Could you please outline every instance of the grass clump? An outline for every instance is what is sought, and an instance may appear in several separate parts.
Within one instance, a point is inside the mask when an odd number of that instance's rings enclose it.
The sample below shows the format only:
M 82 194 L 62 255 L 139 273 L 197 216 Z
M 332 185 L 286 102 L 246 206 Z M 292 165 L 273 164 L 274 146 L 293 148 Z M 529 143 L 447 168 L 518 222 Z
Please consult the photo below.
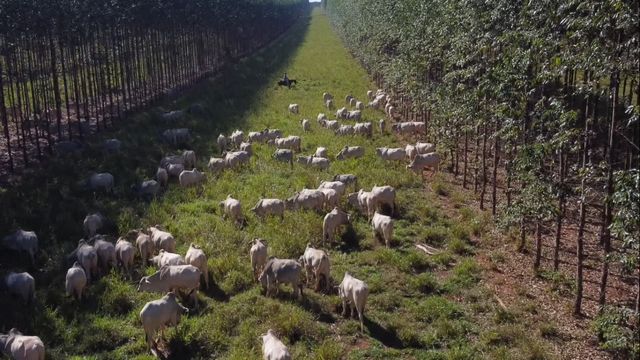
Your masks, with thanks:
M 439 288 L 439 284 L 437 280 L 433 274 L 425 272 L 426 273 L 419 274 L 411 278 L 410 284 L 413 289 L 418 292 L 425 294 L 429 294 L 437 292 Z
M 452 269 L 452 275 L 448 278 L 444 286 L 447 291 L 454 292 L 458 292 L 467 288 L 469 288 L 476 284 L 480 279 L 480 275 L 481 269 L 475 261 L 474 259 L 465 259 Z

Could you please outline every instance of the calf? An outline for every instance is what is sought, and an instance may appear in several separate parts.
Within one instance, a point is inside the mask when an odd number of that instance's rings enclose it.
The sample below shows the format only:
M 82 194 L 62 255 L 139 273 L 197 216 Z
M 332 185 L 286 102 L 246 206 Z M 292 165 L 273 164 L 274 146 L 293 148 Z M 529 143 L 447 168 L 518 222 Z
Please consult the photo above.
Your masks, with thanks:
M 152 257 L 155 252 L 156 247 L 154 242 L 150 236 L 139 231 L 136 240 L 136 247 L 138 248 L 142 261 L 143 266 L 147 266 L 147 261 Z
M 290 113 L 294 114 L 298 114 L 299 112 L 299 105 L 297 104 L 289 104 L 288 109 Z
M 194 151 L 190 150 L 187 150 L 183 152 L 184 165 L 186 169 L 192 169 L 196 167 L 196 155 Z
M 87 281 L 91 283 L 92 276 L 96 276 L 98 273 L 98 257 L 96 249 L 88 243 L 83 239 L 78 242 L 77 248 L 68 256 L 74 261 L 77 261 L 83 268 L 87 277 Z
M 304 132 L 306 132 L 310 131 L 310 121 L 307 119 L 302 119 L 301 121 L 301 125 Z

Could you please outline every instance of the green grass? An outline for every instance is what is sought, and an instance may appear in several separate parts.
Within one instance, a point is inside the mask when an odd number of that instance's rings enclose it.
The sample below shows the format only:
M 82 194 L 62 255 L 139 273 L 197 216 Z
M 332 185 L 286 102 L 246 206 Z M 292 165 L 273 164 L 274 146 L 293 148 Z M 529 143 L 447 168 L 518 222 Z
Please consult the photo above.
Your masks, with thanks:
M 136 284 L 113 272 L 92 285 L 85 301 L 79 304 L 64 296 L 64 257 L 82 236 L 82 220 L 88 211 L 99 210 L 114 221 L 113 235 L 157 223 L 162 224 L 178 239 L 178 252 L 184 253 L 191 242 L 198 244 L 207 252 L 214 289 L 199 293 L 203 308 L 185 318 L 177 328 L 167 331 L 167 340 L 176 358 L 260 359 L 259 334 L 274 328 L 297 359 L 462 359 L 493 358 L 494 353 L 516 354 L 525 349 L 545 353 L 545 348 L 523 342 L 530 334 L 516 334 L 513 341 L 492 340 L 485 327 L 499 317 L 480 281 L 483 273 L 471 256 L 470 237 L 483 235 L 485 220 L 469 208 L 461 207 L 462 219 L 450 218 L 438 209 L 439 196 L 452 189 L 440 176 L 437 181 L 443 191 L 425 191 L 421 179 L 405 169 L 404 164 L 384 163 L 374 155 L 374 147 L 402 145 L 396 136 L 375 134 L 373 138 L 339 138 L 316 125 L 316 114 L 327 111 L 321 101 L 324 90 L 333 93 L 339 108 L 348 92 L 363 100 L 367 89 L 375 89 L 363 68 L 347 53 L 320 10 L 303 19 L 275 44 L 226 70 L 220 78 L 205 80 L 174 103 L 160 104 L 165 109 L 181 108 L 198 101 L 205 105 L 204 116 L 190 116 L 177 126 L 191 128 L 194 135 L 193 147 L 199 157 L 198 167 L 204 170 L 209 155 L 216 153 L 215 138 L 236 128 L 248 131 L 269 127 L 282 129 L 284 133 L 302 135 L 303 154 L 313 153 L 318 145 L 326 147 L 332 158 L 344 144 L 365 146 L 365 158 L 332 163 L 329 171 L 319 171 L 278 163 L 269 158 L 274 149 L 262 144 L 254 146 L 255 155 L 247 168 L 208 176 L 203 188 L 183 190 L 173 183 L 162 197 L 148 204 L 129 195 L 129 185 L 153 175 L 161 155 L 175 151 L 158 142 L 157 134 L 166 127 L 158 121 L 159 107 L 132 117 L 116 132 L 105 135 L 123 140 L 123 153 L 105 159 L 97 149 L 98 139 L 82 159 L 54 159 L 43 169 L 26 175 L 21 185 L 0 192 L 0 219 L 0 230 L 5 233 L 19 225 L 38 232 L 42 247 L 36 279 L 38 289 L 35 310 L 24 312 L 14 299 L 0 296 L 0 329 L 17 326 L 27 333 L 40 335 L 48 347 L 48 358 L 149 359 L 138 315 L 144 304 L 159 295 L 136 292 Z M 353 212 L 353 226 L 337 244 L 327 249 L 331 259 L 333 285 L 340 282 L 345 270 L 368 283 L 370 291 L 364 334 L 360 334 L 358 321 L 340 317 L 340 301 L 335 294 L 323 295 L 306 288 L 303 303 L 290 298 L 291 289 L 285 286 L 279 299 L 265 298 L 252 280 L 248 256 L 250 238 L 261 237 L 268 240 L 270 255 L 297 259 L 309 242 L 319 244 L 323 214 L 311 212 L 287 212 L 284 219 L 259 220 L 248 211 L 260 197 L 284 198 L 304 187 L 314 187 L 338 173 L 356 173 L 363 188 L 387 184 L 398 190 L 399 217 L 396 221 L 393 246 L 390 250 L 374 238 L 366 218 Z M 93 195 L 80 192 L 75 184 L 90 171 L 113 172 L 117 187 L 115 196 Z M 248 222 L 242 230 L 221 218 L 217 204 L 230 193 L 242 202 Z M 445 250 L 431 258 L 415 250 L 414 242 L 424 242 Z M 272 86 L 285 70 L 299 84 L 291 90 Z M 301 134 L 300 117 L 312 119 L 312 132 Z M 6 267 L 19 268 L 22 260 L 0 255 Z M 374 122 L 384 115 L 367 108 L 363 118 Z M 287 113 L 288 103 L 299 103 L 302 114 L 294 116 Z M 136 278 L 154 271 L 136 267 Z

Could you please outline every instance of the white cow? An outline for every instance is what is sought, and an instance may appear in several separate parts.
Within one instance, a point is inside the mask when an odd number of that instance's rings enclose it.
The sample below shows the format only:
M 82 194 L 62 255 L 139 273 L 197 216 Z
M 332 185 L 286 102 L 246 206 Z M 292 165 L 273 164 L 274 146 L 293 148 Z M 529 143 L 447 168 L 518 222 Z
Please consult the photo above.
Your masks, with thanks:
M 418 154 L 424 154 L 431 153 L 435 151 L 435 145 L 431 143 L 417 142 L 415 145 L 416 150 Z
M 98 266 L 102 273 L 104 274 L 108 273 L 109 269 L 116 266 L 116 252 L 114 244 L 106 240 L 106 238 L 101 235 L 98 235 L 91 239 L 93 242 L 93 247 L 95 248 L 98 258 Z
M 261 334 L 263 345 L 262 343 L 263 360 L 291 360 L 292 358 L 287 348 L 276 336 L 272 329 L 269 329 L 266 334 Z
M 169 266 L 186 265 L 187 263 L 183 257 L 180 254 L 168 252 L 160 248 L 159 254 L 153 257 L 151 260 L 152 263 L 159 268 L 161 268 L 164 266 Z
M 423 169 L 428 168 L 432 169 L 434 174 L 438 172 L 441 159 L 440 155 L 434 152 L 433 153 L 421 154 L 416 155 L 412 162 L 408 165 L 406 167 L 416 173 L 422 173 Z
M 25 272 L 17 273 L 11 272 L 4 277 L 4 285 L 9 293 L 20 298 L 23 301 L 28 304 L 32 304 L 35 297 L 35 281 L 33 277 L 29 273 Z
M 334 98 L 333 95 L 327 92 L 324 92 L 323 95 L 323 101 L 332 100 Z
M 86 182 L 88 189 L 94 192 L 99 191 L 103 191 L 109 193 L 113 193 L 114 187 L 114 178 L 112 174 L 106 172 L 102 173 L 93 174 L 88 178 Z
M 78 247 L 71 253 L 70 258 L 71 259 L 78 262 L 83 268 L 87 277 L 88 282 L 91 282 L 92 277 L 98 275 L 98 257 L 96 249 L 92 245 L 87 244 L 86 240 L 83 239 L 78 242 Z
M 324 147 L 317 147 L 317 148 L 314 154 L 313 155 L 314 157 L 327 158 L 327 149 Z
M 202 274 L 200 270 L 196 267 L 191 265 L 178 265 L 176 266 L 164 266 L 157 272 L 150 276 L 145 276 L 141 278 L 137 291 L 164 293 L 174 290 L 180 290 L 190 294 L 197 308 L 197 291 L 200 286 L 200 278 Z
M 401 161 L 405 159 L 406 153 L 405 149 L 399 148 L 393 148 L 384 147 L 376 149 L 376 154 L 384 160 L 393 161 Z
M 230 140 L 231 144 L 235 146 L 236 148 L 240 146 L 240 145 L 244 140 L 244 132 L 239 130 L 234 130 L 230 136 Z
M 83 222 L 83 226 L 85 234 L 89 237 L 96 235 L 97 231 L 102 229 L 104 225 L 106 218 L 102 214 L 98 213 L 94 213 L 86 216 Z
M 324 193 L 325 199 L 324 207 L 328 209 L 331 209 L 339 205 L 340 195 L 335 189 L 327 188 L 319 188 L 320 189 L 317 189 Z
M 390 243 L 392 239 L 394 223 L 393 219 L 388 216 L 380 214 L 376 211 L 372 219 L 372 226 L 375 238 L 379 235 L 385 240 L 386 247 L 390 247 Z
M 250 211 L 254 212 L 259 217 L 263 218 L 269 215 L 280 216 L 282 220 L 284 218 L 285 204 L 283 200 L 277 199 L 273 199 L 261 198 L 257 203 Z
M 306 132 L 310 131 L 310 121 L 307 119 L 302 119 L 301 121 L 301 125 L 304 132 Z
M 135 253 L 135 248 L 133 244 L 125 239 L 121 237 L 117 241 L 115 245 L 116 259 L 119 266 L 121 266 L 128 275 L 131 276 L 131 271 L 133 267 L 134 263 Z
M 299 152 L 301 151 L 301 138 L 298 136 L 288 136 L 285 138 L 278 138 L 273 141 L 273 142 L 276 146 L 279 149 L 290 149 Z
M 350 216 L 345 212 L 336 207 L 332 211 L 326 214 L 323 221 L 323 246 L 326 239 L 330 243 L 332 244 L 334 235 L 341 225 L 346 225 L 350 223 Z
M 147 261 L 152 257 L 156 250 L 156 247 L 154 242 L 150 236 L 140 231 L 139 230 L 136 240 L 136 247 L 137 247 L 141 257 L 143 266 L 147 266 Z
M 315 281 L 315 290 L 318 291 L 323 287 L 321 285 L 324 281 L 324 287 L 325 291 L 328 291 L 330 287 L 330 261 L 327 253 L 323 250 L 313 248 L 310 244 L 307 244 L 304 254 L 299 259 L 300 264 L 304 267 L 306 272 L 307 286 L 309 286 L 310 281 Z
M 226 168 L 233 168 L 249 162 L 250 154 L 245 151 L 236 151 L 224 153 L 225 165 Z
M 369 291 L 368 286 L 362 281 L 352 276 L 346 271 L 344 277 L 338 288 L 338 294 L 342 301 L 343 310 L 341 315 L 346 316 L 347 312 L 347 306 L 351 307 L 351 317 L 354 317 L 354 310 L 357 310 L 358 315 L 361 325 L 361 331 L 364 332 L 364 326 L 363 324 L 365 307 Z
M 250 156 L 253 155 L 253 150 L 252 143 L 250 142 L 242 142 L 240 145 L 240 151 L 244 151 L 248 153 Z
M 15 328 L 12 328 L 8 334 L 0 334 L 0 351 L 16 360 L 45 360 L 45 348 L 41 339 L 36 336 L 25 336 Z
M 17 229 L 14 233 L 7 235 L 3 237 L 1 242 L 2 246 L 8 249 L 18 252 L 26 252 L 29 256 L 32 267 L 35 263 L 35 255 L 38 250 L 38 239 L 36 233 L 32 231 L 25 231 L 21 229 Z
M 241 204 L 239 200 L 232 198 L 230 194 L 229 194 L 226 199 L 220 202 L 219 205 L 223 213 L 223 219 L 228 217 L 232 219 L 237 225 L 242 225 L 244 221 Z
M 253 272 L 254 279 L 257 281 L 258 275 L 262 272 L 263 268 L 267 261 L 267 242 L 264 240 L 259 238 L 255 238 L 250 249 L 250 257 L 251 265 Z
M 218 148 L 220 152 L 221 153 L 227 150 L 228 140 L 223 134 L 219 134 L 219 135 L 216 141 L 217 143 Z
M 164 249 L 165 251 L 174 253 L 176 248 L 176 241 L 172 234 L 160 229 L 160 225 L 156 225 L 149 228 L 148 230 L 156 250 Z
M 299 112 L 299 105 L 297 104 L 289 104 L 288 109 L 290 113 L 294 114 L 298 114 Z
M 226 165 L 225 159 L 222 158 L 210 157 L 208 164 L 208 169 L 211 171 L 215 173 L 223 171 L 225 169 Z
M 156 179 L 161 186 L 164 187 L 167 185 L 168 181 L 168 174 L 166 169 L 164 168 L 158 167 L 157 170 L 156 175 Z
M 72 296 L 76 299 L 80 301 L 87 284 L 87 277 L 85 272 L 82 266 L 78 262 L 74 262 L 73 266 L 69 268 L 66 274 L 65 283 L 65 287 L 67 296 Z
M 185 257 L 186 262 L 191 265 L 194 266 L 200 270 L 204 278 L 205 282 L 205 288 L 208 288 L 209 286 L 208 267 L 207 258 L 204 252 L 198 245 L 191 243 Z
M 156 336 L 158 331 L 162 333 L 165 327 L 177 326 L 180 321 L 181 315 L 188 313 L 188 309 L 179 304 L 175 293 L 169 292 L 160 299 L 146 303 L 140 313 L 140 318 L 145 334 L 145 339 L 151 351 L 157 345 Z
M 258 279 L 265 291 L 265 295 L 268 296 L 274 286 L 277 294 L 279 291 L 279 284 L 291 284 L 294 293 L 298 293 L 298 298 L 302 300 L 303 296 L 302 284 L 300 280 L 302 267 L 296 260 L 271 258 L 266 263 Z
M 329 169 L 330 163 L 329 159 L 321 157 L 316 157 L 313 155 L 309 156 L 298 156 L 297 158 L 297 162 L 305 165 L 317 168 L 321 170 Z
M 344 146 L 336 156 L 337 161 L 338 160 L 344 160 L 350 158 L 359 158 L 363 156 L 364 156 L 364 148 L 360 146 Z
M 318 189 L 335 189 L 339 196 L 343 195 L 346 189 L 346 185 L 344 182 L 340 181 L 322 181 L 318 187 Z
M 319 123 L 323 120 L 327 120 L 326 114 L 322 113 L 319 113 L 317 116 L 317 122 Z
M 179 178 L 179 182 L 182 187 L 188 187 L 197 185 L 203 182 L 206 176 L 195 168 L 192 170 L 185 170 L 180 173 Z
M 294 194 L 292 197 L 285 200 L 285 205 L 288 210 L 309 209 L 314 209 L 319 211 L 323 208 L 325 201 L 325 196 L 323 192 L 319 190 L 309 189 L 304 189 Z
M 183 152 L 183 155 L 185 168 L 191 169 L 195 168 L 196 164 L 196 155 L 194 151 L 192 150 L 187 150 Z

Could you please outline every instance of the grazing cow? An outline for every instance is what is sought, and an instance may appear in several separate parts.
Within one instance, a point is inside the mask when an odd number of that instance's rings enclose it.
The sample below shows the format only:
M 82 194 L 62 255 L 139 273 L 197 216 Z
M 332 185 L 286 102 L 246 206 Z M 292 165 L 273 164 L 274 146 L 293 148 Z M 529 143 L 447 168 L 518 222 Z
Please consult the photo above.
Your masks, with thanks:
M 193 170 L 185 170 L 180 173 L 179 178 L 179 182 L 182 187 L 188 187 L 192 186 L 197 185 L 203 182 L 205 178 L 205 175 L 194 168 Z
M 185 115 L 185 112 L 181 110 L 173 110 L 175 111 L 165 112 L 161 115 L 162 120 L 168 123 L 178 121 L 183 119 Z
M 248 153 L 250 156 L 253 155 L 253 150 L 252 143 L 248 142 L 242 142 L 240 145 L 240 151 L 244 151 Z
M 346 185 L 344 182 L 340 181 L 324 181 L 319 185 L 318 189 L 333 189 L 337 192 L 339 196 L 343 195 L 346 189 Z
M 349 111 L 346 115 L 346 119 L 351 120 L 360 120 L 362 116 L 361 115 L 361 111 L 359 110 L 352 110 L 354 111 Z
M 338 153 L 336 156 L 337 161 L 338 160 L 344 160 L 350 158 L 359 158 L 363 156 L 364 156 L 364 148 L 360 146 L 344 146 Z
M 405 159 L 406 155 L 405 149 L 399 148 L 393 148 L 384 147 L 376 149 L 376 153 L 381 159 L 391 161 L 401 161 Z
M 250 154 L 245 151 L 236 151 L 224 153 L 225 165 L 226 168 L 232 168 L 237 167 L 243 164 L 247 164 L 249 162 Z
M 136 239 L 136 247 L 137 247 L 141 257 L 143 266 L 147 266 L 147 261 L 152 257 L 155 252 L 156 248 L 154 242 L 150 236 L 138 230 L 138 235 Z
M 334 107 L 334 103 L 332 99 L 330 99 L 325 101 L 325 105 L 329 110 L 333 108 Z
M 77 248 L 68 256 L 74 261 L 77 261 L 83 268 L 87 277 L 87 281 L 90 282 L 93 276 L 97 276 L 98 272 L 98 257 L 96 249 L 92 246 L 87 243 L 86 240 L 83 239 L 78 242 Z
M 230 136 L 230 141 L 232 145 L 237 149 L 244 140 L 244 132 L 239 130 L 234 130 Z
M 150 200 L 156 197 L 160 190 L 161 186 L 159 182 L 155 180 L 144 180 L 141 184 L 137 185 L 132 185 L 136 194 L 140 197 L 146 199 Z
M 165 327 L 174 326 L 178 326 L 182 314 L 188 314 L 188 309 L 179 304 L 175 293 L 169 292 L 160 299 L 146 303 L 140 313 L 140 318 L 145 334 L 145 340 L 152 351 L 157 346 L 156 337 L 158 330 L 162 333 Z
M 430 153 L 416 155 L 412 162 L 405 167 L 411 170 L 416 173 L 422 173 L 423 169 L 428 168 L 433 170 L 433 174 L 438 172 L 441 159 L 440 155 L 434 152 Z
M 330 285 L 330 262 L 327 253 L 323 250 L 313 248 L 310 244 L 307 244 L 304 254 L 299 259 L 300 264 L 304 267 L 306 272 L 307 286 L 309 286 L 309 281 L 315 281 L 315 290 L 318 291 L 323 288 L 328 292 Z M 321 286 L 324 282 L 324 287 Z
M 185 162 L 184 156 L 182 155 L 170 155 L 163 157 L 160 162 L 160 167 L 167 169 L 170 164 L 180 164 L 184 166 Z
M 137 291 L 164 293 L 174 290 L 176 291 L 180 290 L 191 296 L 197 308 L 197 291 L 200 286 L 201 271 L 197 267 L 190 265 L 178 265 L 176 266 L 165 266 L 151 276 L 145 276 L 141 278 Z
M 317 168 L 321 170 L 325 170 L 329 168 L 330 164 L 330 162 L 328 159 L 320 157 L 316 157 L 313 155 L 309 156 L 298 156 L 297 158 L 297 162 L 305 165 Z
M 185 169 L 183 164 L 169 164 L 167 167 L 167 171 L 169 176 L 179 178 L 179 176 Z
M 180 254 L 167 252 L 160 248 L 159 254 L 153 257 L 151 261 L 156 267 L 161 268 L 164 266 L 169 266 L 186 265 L 187 263 L 183 257 Z
M 294 114 L 298 114 L 299 112 L 299 105 L 297 104 L 289 104 L 288 109 L 290 113 Z
M 279 284 L 291 284 L 294 293 L 298 293 L 299 300 L 303 298 L 302 284 L 300 280 L 302 266 L 296 260 L 286 259 L 270 258 L 265 265 L 258 279 L 261 283 L 267 297 L 269 295 L 272 288 L 276 287 L 276 294 L 279 294 Z
M 86 181 L 87 188 L 92 192 L 103 191 L 106 193 L 113 193 L 114 189 L 114 178 L 112 174 L 104 172 L 106 173 L 100 173 L 92 174 Z
M 197 245 L 191 243 L 185 257 L 186 262 L 191 265 L 194 266 L 200 270 L 205 281 L 205 288 L 208 288 L 209 286 L 208 267 L 207 258 L 203 250 Z
M 350 94 L 349 94 L 345 96 L 345 102 L 348 104 L 350 104 L 351 100 L 355 98 Z
M 418 154 L 424 154 L 431 153 L 435 151 L 435 145 L 431 143 L 417 142 L 415 145 L 416 150 Z
M 349 101 L 349 105 L 352 107 L 355 107 L 357 103 L 358 102 L 356 98 L 352 97 Z
M 131 276 L 131 271 L 133 267 L 134 263 L 135 253 L 135 248 L 133 244 L 125 239 L 121 237 L 117 241 L 115 246 L 116 258 L 118 265 L 121 266 L 128 275 Z
M 356 175 L 350 174 L 338 174 L 333 177 L 333 181 L 339 181 L 345 184 L 345 186 L 351 184 L 355 185 L 354 186 L 354 190 L 357 189 L 357 185 L 358 179 Z
M 323 120 L 327 120 L 326 114 L 322 113 L 319 113 L 317 117 L 317 122 L 319 123 Z
M 226 165 L 225 159 L 222 158 L 210 157 L 209 161 L 207 166 L 209 170 L 215 173 L 223 171 L 225 169 Z
M 378 122 L 379 129 L 381 134 L 383 134 L 385 133 L 386 121 L 384 119 L 380 119 Z
M 36 336 L 25 336 L 15 328 L 12 328 L 8 334 L 0 334 L 0 351 L 16 360 L 45 360 L 45 348 L 41 339 Z
M 373 100 L 374 96 L 374 92 L 372 90 L 368 90 L 367 93 L 367 97 L 369 100 Z
M 168 181 L 168 174 L 166 169 L 164 168 L 158 167 L 156 174 L 156 179 L 160 185 L 160 186 L 164 187 L 167 185 Z
M 340 136 L 353 135 L 355 134 L 355 130 L 353 126 L 354 125 L 340 125 L 334 132 L 335 134 Z
M 274 140 L 278 138 L 281 138 L 283 135 L 282 131 L 279 129 L 271 129 L 265 128 L 267 129 L 263 130 L 264 136 L 264 140 L 266 141 L 270 140 Z
M 3 237 L 1 243 L 2 247 L 18 252 L 26 252 L 29 256 L 30 261 L 32 266 L 35 265 L 35 255 L 38 250 L 38 239 L 36 233 L 32 231 L 25 231 L 21 229 L 17 229 L 14 233 L 7 235 Z
M 279 150 L 280 149 L 290 149 L 299 152 L 301 151 L 301 138 L 298 136 L 289 136 L 285 138 L 278 138 L 273 141 L 273 142 Z
M 76 261 L 67 271 L 67 275 L 65 278 L 64 286 L 66 291 L 67 296 L 72 296 L 78 301 L 82 300 L 82 294 L 87 286 L 87 275 L 81 265 Z
M 323 192 L 319 190 L 308 189 L 304 189 L 294 194 L 292 197 L 285 200 L 285 205 L 286 209 L 290 210 L 307 209 L 314 209 L 321 212 L 325 202 L 325 196 Z
M 176 241 L 172 234 L 160 229 L 160 224 L 155 226 L 149 227 L 148 231 L 154 244 L 156 250 L 163 249 L 168 252 L 174 253 L 176 248 Z
M 408 161 L 413 161 L 413 160 L 417 154 L 417 151 L 414 145 L 408 144 L 407 144 L 405 148 L 406 157 L 410 160 Z
M 168 129 L 163 132 L 162 137 L 164 141 L 176 147 L 182 144 L 186 144 L 191 141 L 191 137 L 190 130 L 186 128 L 179 128 L 175 129 Z
M 262 343 L 263 360 L 291 360 L 292 358 L 287 347 L 279 340 L 271 328 L 266 333 L 261 335 L 263 344 Z
M 277 150 L 273 153 L 272 157 L 278 161 L 291 163 L 290 164 L 292 168 L 293 166 L 293 151 L 289 149 L 275 149 Z
M 339 122 L 336 120 L 322 120 L 320 123 L 321 126 L 328 129 L 337 130 L 341 126 Z
M 95 248 L 98 258 L 98 267 L 100 271 L 104 274 L 108 273 L 109 269 L 116 266 L 116 252 L 114 244 L 108 241 L 106 241 L 106 237 L 101 235 L 97 235 L 90 240 L 93 241 L 93 247 Z
M 327 92 L 324 92 L 323 95 L 323 101 L 325 101 L 325 102 L 329 100 L 332 100 L 333 99 L 333 95 Z
M 28 304 L 32 304 L 35 297 L 35 281 L 33 277 L 29 273 L 25 272 L 20 273 L 10 272 L 4 278 L 3 284 L 6 288 L 9 294 L 19 297 L 23 301 Z
M 334 235 L 341 225 L 346 225 L 350 223 L 350 215 L 336 207 L 334 207 L 332 211 L 326 214 L 323 221 L 323 247 L 325 240 L 332 244 Z
M 254 280 L 258 281 L 258 275 L 262 272 L 263 268 L 267 261 L 267 242 L 264 240 L 259 238 L 255 238 L 252 243 L 250 250 L 250 259 L 251 265 L 253 272 Z
M 96 235 L 97 231 L 102 229 L 106 222 L 106 218 L 102 214 L 98 213 L 94 213 L 86 216 L 83 222 L 83 226 L 85 234 L 89 237 Z
M 320 189 L 317 189 L 324 193 L 325 199 L 324 207 L 328 209 L 331 209 L 339 205 L 340 195 L 335 189 L 327 188 L 318 188 Z
M 227 136 L 226 138 L 223 134 L 219 134 L 219 135 L 216 141 L 217 141 L 217 145 L 220 152 L 221 153 L 222 153 L 227 150 L 228 141 Z
M 365 122 L 363 123 L 358 123 L 354 124 L 354 134 L 363 135 L 369 137 L 371 137 L 373 132 L 371 122 Z
M 194 151 L 192 150 L 187 150 L 183 152 L 184 165 L 186 169 L 192 169 L 196 167 L 196 163 L 197 163 L 196 159 L 196 155 Z
M 230 194 L 229 194 L 226 199 L 220 202 L 219 205 L 223 213 L 223 219 L 228 217 L 232 219 L 237 225 L 242 225 L 244 221 L 244 217 L 243 219 L 241 204 L 239 200 L 232 198 Z
M 268 215 L 279 216 L 283 219 L 284 218 L 285 204 L 283 200 L 277 199 L 269 199 L 261 198 L 257 203 L 250 211 L 254 212 L 258 217 L 263 218 Z
M 388 216 L 380 214 L 376 211 L 372 219 L 372 226 L 374 233 L 374 237 L 377 237 L 379 235 L 385 240 L 386 247 L 390 247 L 390 242 L 391 242 L 394 224 L 393 219 Z
M 365 107 L 364 103 L 360 101 L 356 101 L 355 108 L 358 110 L 363 111 Z
M 310 121 L 307 119 L 302 119 L 301 121 L 301 125 L 304 132 L 306 132 L 310 131 Z
M 314 157 L 327 158 L 327 149 L 324 147 L 317 147 L 317 148 L 314 154 L 313 155 Z
M 371 191 L 369 201 L 370 199 L 368 210 L 370 213 L 385 205 L 390 207 L 391 214 L 394 214 L 397 207 L 395 206 L 396 193 L 394 188 L 390 186 L 374 186 Z
M 255 131 L 251 131 L 253 132 L 249 132 L 247 138 L 248 142 L 253 143 L 261 143 L 265 141 L 265 131 L 261 131 L 257 132 Z
M 342 316 L 347 316 L 347 306 L 351 307 L 351 317 L 354 317 L 354 310 L 357 310 L 358 315 L 361 325 L 361 331 L 364 332 L 364 327 L 363 323 L 365 307 L 369 291 L 366 283 L 352 276 L 346 271 L 344 277 L 338 288 L 338 294 L 342 301 L 342 308 L 343 306 Z
M 348 113 L 349 112 L 346 107 L 342 107 L 336 111 L 336 117 L 339 119 L 347 119 Z

